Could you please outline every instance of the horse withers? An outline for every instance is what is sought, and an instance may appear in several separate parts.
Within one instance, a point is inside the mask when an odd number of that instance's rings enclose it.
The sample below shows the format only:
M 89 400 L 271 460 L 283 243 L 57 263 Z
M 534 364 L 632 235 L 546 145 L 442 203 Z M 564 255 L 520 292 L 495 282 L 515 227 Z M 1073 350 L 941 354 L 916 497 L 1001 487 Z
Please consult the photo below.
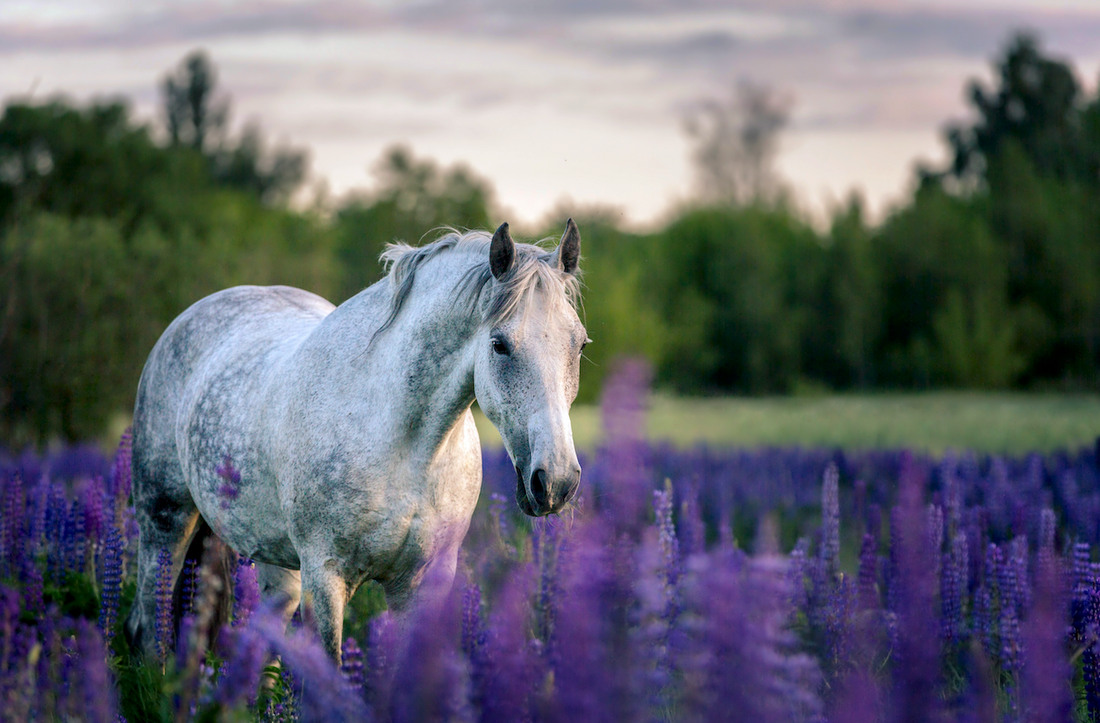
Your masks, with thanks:
M 383 255 L 388 276 L 337 307 L 309 292 L 287 287 L 234 287 L 201 299 L 172 322 L 152 351 L 140 378 L 133 424 L 133 495 L 140 532 L 137 597 L 125 628 L 132 645 L 148 654 L 155 649 L 158 557 L 169 552 L 173 585 L 194 536 L 211 533 L 256 562 L 262 594 L 280 602 L 287 623 L 305 592 L 326 650 L 339 662 L 344 605 L 363 581 L 380 581 L 391 609 L 405 611 L 416 599 L 448 590 L 481 487 L 481 448 L 470 407 L 475 400 L 499 431 L 517 472 L 516 502 L 528 516 L 558 513 L 574 494 L 581 478 L 568 413 L 578 387 L 579 361 L 588 336 L 575 310 L 580 235 L 572 219 L 555 250 L 513 242 L 506 223 L 494 233 L 451 233 L 421 248 L 392 244 Z M 232 465 L 232 486 L 226 489 L 227 463 Z

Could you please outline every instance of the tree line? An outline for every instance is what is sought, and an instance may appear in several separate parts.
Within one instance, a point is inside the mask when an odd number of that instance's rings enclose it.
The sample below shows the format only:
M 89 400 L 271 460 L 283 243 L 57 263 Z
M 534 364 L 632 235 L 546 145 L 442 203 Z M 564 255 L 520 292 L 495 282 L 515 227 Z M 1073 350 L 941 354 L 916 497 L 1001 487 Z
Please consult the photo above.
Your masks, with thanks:
M 1100 364 L 1100 98 L 1086 93 L 1068 63 L 1045 55 L 1035 38 L 1018 34 L 997 59 L 993 86 L 972 82 L 968 92 L 974 120 L 947 129 L 952 161 L 943 168 L 922 168 L 914 195 L 878 225 L 869 224 L 858 196 L 836 210 L 822 232 L 784 195 L 769 167 L 790 104 L 753 86 L 741 86 L 730 104 L 706 103 L 688 125 L 701 184 L 697 202 L 680 208 L 652 233 L 633 233 L 617 227 L 613 212 L 598 208 L 558 208 L 531 235 L 550 236 L 571 214 L 582 227 L 585 277 L 584 314 L 592 340 L 582 374 L 581 400 L 593 400 L 614 357 L 630 354 L 650 358 L 662 386 L 683 393 L 789 393 L 807 389 L 1097 389 Z M 492 184 L 465 165 L 443 167 L 398 145 L 375 163 L 375 187 L 332 203 L 288 204 L 307 176 L 307 155 L 298 149 L 270 146 L 258 124 L 230 133 L 230 107 L 209 57 L 195 52 L 163 79 L 160 123 L 141 125 L 124 101 L 7 100 L 0 118 L 0 440 L 12 445 L 99 436 L 112 415 L 129 409 L 141 367 L 156 338 L 179 312 L 204 295 L 237 283 L 294 284 L 340 302 L 381 277 L 378 253 L 395 238 L 415 243 L 441 227 L 490 228 L 499 221 Z

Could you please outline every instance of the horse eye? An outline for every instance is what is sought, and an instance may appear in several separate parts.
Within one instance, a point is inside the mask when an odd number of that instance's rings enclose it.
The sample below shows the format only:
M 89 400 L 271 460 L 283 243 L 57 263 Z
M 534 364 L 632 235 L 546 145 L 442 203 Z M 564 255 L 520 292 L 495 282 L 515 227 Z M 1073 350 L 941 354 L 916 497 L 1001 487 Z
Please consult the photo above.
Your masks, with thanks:
M 581 345 L 580 349 L 581 353 L 583 353 L 588 344 L 591 343 L 592 339 L 586 339 Z
M 510 353 L 508 348 L 504 341 L 498 338 L 492 338 L 492 347 L 494 352 L 501 355 L 507 355 Z

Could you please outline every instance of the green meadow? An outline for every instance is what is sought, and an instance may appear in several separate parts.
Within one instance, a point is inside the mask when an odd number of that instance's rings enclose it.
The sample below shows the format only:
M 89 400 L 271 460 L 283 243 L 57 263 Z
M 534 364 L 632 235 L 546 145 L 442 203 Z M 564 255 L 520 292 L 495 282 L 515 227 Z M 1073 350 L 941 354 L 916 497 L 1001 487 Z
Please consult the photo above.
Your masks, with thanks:
M 655 394 L 650 399 L 645 428 L 649 439 L 685 446 L 701 443 L 734 447 L 781 446 L 820 446 L 859 449 L 900 447 L 940 454 L 949 449 L 997 453 L 1017 453 L 1079 447 L 1092 444 L 1100 434 L 1100 395 L 948 392 L 925 393 L 772 397 L 683 398 Z M 571 415 L 575 440 L 579 449 L 592 449 L 600 440 L 600 417 L 598 405 L 575 405 Z M 479 411 L 475 415 L 484 445 L 500 446 L 500 436 Z

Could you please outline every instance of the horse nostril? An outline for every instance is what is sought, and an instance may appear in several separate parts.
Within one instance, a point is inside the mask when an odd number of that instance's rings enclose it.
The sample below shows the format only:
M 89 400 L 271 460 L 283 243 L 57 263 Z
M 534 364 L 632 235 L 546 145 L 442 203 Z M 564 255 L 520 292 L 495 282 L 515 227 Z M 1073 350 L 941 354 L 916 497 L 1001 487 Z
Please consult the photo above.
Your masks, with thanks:
M 533 498 L 534 506 L 540 510 L 546 509 L 548 500 L 549 493 L 547 483 L 547 476 L 545 471 L 541 469 L 536 469 L 532 476 L 531 483 L 531 491 Z

